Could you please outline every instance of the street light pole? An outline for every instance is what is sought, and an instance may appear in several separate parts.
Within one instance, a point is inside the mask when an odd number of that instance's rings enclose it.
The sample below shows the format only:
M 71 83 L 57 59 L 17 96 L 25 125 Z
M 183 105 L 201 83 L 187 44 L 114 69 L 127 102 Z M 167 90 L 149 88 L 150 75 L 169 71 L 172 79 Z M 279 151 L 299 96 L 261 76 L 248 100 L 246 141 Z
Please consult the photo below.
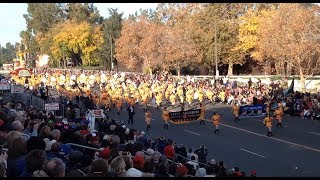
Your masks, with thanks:
M 215 22 L 214 32 L 215 30 L 215 37 L 214 41 L 215 47 L 215 63 L 216 77 L 220 76 L 219 75 L 218 65 L 217 58 L 218 58 L 217 55 L 217 19 Z

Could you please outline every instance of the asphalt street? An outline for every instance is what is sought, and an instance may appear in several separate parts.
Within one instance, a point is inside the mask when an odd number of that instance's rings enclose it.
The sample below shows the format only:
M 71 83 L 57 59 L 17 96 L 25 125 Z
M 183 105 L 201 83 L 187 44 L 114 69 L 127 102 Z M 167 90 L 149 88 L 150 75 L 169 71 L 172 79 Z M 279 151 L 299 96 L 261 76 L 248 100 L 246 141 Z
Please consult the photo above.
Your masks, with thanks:
M 114 107 L 107 115 L 114 119 L 123 121 L 127 127 L 137 129 L 140 131 L 145 131 L 148 136 L 155 137 L 161 137 L 169 138 L 178 144 L 181 144 L 189 148 L 197 149 L 202 145 L 206 146 L 209 152 L 207 159 L 209 162 L 212 158 L 218 161 L 222 160 L 229 169 L 237 166 L 248 174 L 254 169 L 259 177 L 315 177 L 320 176 L 319 166 L 320 160 L 320 121 L 315 121 L 304 119 L 297 117 L 285 116 L 283 122 L 284 128 L 276 128 L 274 121 L 272 130 L 274 135 L 273 137 L 266 137 L 266 129 L 262 123 L 263 118 L 250 118 L 242 119 L 236 123 L 233 120 L 234 118 L 232 114 L 231 107 L 226 105 L 209 103 L 207 101 L 205 117 L 207 120 L 204 125 L 200 125 L 200 121 L 180 125 L 170 124 L 168 130 L 163 128 L 164 123 L 161 117 L 163 110 L 158 110 L 154 107 L 149 108 L 152 115 L 151 129 L 147 133 L 142 105 L 138 104 L 135 107 L 134 125 L 127 125 L 128 115 L 126 111 L 126 106 L 124 104 L 119 116 Z M 214 134 L 215 127 L 211 123 L 211 118 L 214 112 L 219 112 L 222 116 L 219 135 Z M 194 103 L 190 105 L 197 108 L 198 103 Z M 178 110 L 178 107 L 173 110 Z
M 145 131 L 148 136 L 157 137 L 161 136 L 172 139 L 178 144 L 182 144 L 189 148 L 197 148 L 203 144 L 209 149 L 209 154 L 207 157 L 207 161 L 213 158 L 217 161 L 223 160 L 227 167 L 231 169 L 235 166 L 248 173 L 255 168 L 258 176 L 279 176 L 283 177 L 302 176 L 320 176 L 320 172 L 317 165 L 320 161 L 320 122 L 303 119 L 288 116 L 284 117 L 283 124 L 287 127 L 279 128 L 273 127 L 274 136 L 270 138 L 266 136 L 266 130 L 262 123 L 262 118 L 254 118 L 242 119 L 236 123 L 233 120 L 233 116 L 230 107 L 220 104 L 207 104 L 206 119 L 208 119 L 205 125 L 200 125 L 199 121 L 193 122 L 189 124 L 176 125 L 170 124 L 168 131 L 163 128 L 164 123 L 161 117 L 162 110 L 158 110 L 154 107 L 150 108 L 153 120 L 151 124 L 151 130 L 146 132 L 146 124 L 144 120 L 144 112 L 141 105 L 137 105 L 135 109 L 134 125 L 127 125 L 128 116 L 126 111 L 122 110 L 120 115 L 116 114 L 116 110 L 112 109 L 109 115 L 112 118 L 125 122 L 127 127 L 133 127 L 141 131 Z M 210 122 L 213 112 L 219 112 L 222 116 L 219 136 L 214 134 L 214 127 Z

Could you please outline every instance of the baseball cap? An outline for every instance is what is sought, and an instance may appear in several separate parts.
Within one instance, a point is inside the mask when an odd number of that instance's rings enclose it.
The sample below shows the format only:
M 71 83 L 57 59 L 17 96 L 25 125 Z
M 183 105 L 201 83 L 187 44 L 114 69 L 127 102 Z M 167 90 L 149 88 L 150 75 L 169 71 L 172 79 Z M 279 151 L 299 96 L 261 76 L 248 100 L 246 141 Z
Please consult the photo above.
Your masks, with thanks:
M 103 149 L 100 154 L 100 157 L 104 159 L 108 159 L 110 154 L 110 150 L 109 147 L 107 147 Z
M 59 154 L 63 155 L 67 155 L 71 153 L 72 149 L 70 145 L 66 144 L 64 144 L 60 147 L 60 150 Z
M 186 166 L 180 163 L 178 165 L 177 163 L 176 174 L 179 175 L 184 175 L 188 173 L 188 170 Z
M 136 155 L 135 155 L 133 159 L 133 163 L 134 167 L 141 168 L 143 168 L 144 164 L 144 157 L 142 155 L 138 154 Z

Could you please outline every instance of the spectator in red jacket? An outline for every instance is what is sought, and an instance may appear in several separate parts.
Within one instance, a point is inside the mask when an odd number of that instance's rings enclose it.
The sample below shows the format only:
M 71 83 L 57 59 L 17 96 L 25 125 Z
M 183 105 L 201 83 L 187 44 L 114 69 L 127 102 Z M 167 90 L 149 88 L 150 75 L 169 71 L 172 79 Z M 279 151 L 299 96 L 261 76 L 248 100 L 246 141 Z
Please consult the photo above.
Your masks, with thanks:
M 173 147 L 173 142 L 171 141 L 169 141 L 165 147 L 164 150 L 164 155 L 169 159 L 173 160 L 175 155 L 175 151 Z

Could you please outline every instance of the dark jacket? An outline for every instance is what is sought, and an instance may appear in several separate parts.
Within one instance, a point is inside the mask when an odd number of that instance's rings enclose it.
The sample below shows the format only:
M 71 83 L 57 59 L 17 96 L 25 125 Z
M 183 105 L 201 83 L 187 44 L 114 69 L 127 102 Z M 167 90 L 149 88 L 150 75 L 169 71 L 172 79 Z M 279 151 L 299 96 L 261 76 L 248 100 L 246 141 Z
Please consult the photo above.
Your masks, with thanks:
M 129 106 L 127 109 L 129 117 L 133 117 L 135 113 L 134 107 L 133 109 L 132 107 L 132 112 Z
M 7 177 L 16 177 L 23 173 L 25 166 L 25 156 L 23 155 L 18 157 L 12 158 L 9 157 L 7 161 Z
M 22 175 L 21 173 L 19 177 L 33 177 L 33 172 L 27 172 L 25 169 L 25 171 L 23 171 Z

